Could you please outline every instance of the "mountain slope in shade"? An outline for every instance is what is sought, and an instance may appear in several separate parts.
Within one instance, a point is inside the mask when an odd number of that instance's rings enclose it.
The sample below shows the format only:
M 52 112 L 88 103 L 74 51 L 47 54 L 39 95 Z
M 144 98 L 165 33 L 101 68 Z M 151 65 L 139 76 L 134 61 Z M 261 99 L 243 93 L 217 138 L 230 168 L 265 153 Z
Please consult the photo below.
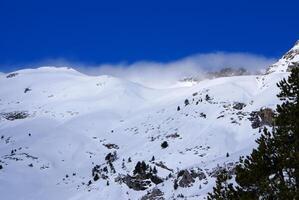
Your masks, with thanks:
M 256 145 L 254 141 L 259 136 L 261 127 L 271 125 L 271 115 L 279 101 L 276 97 L 278 90 L 276 83 L 290 74 L 284 68 L 297 59 L 298 43 L 286 55 L 270 68 L 274 73 L 260 75 L 225 77 L 202 81 L 190 87 L 166 89 L 153 89 L 118 78 L 107 76 L 92 77 L 80 73 L 70 68 L 46 67 L 22 70 L 0 77 L 0 166 L 0 194 L 6 199 L 67 199 L 71 200 L 88 199 L 190 199 L 204 199 L 215 183 L 215 177 L 220 167 L 226 167 L 232 174 L 240 156 L 249 154 Z

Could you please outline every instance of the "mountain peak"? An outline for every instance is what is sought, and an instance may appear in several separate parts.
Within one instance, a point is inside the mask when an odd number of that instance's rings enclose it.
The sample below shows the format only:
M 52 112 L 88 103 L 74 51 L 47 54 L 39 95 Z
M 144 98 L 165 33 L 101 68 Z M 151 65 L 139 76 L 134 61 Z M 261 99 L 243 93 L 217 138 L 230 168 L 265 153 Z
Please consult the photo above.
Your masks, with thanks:
M 283 55 L 281 59 L 280 59 L 275 63 L 268 68 L 266 73 L 268 74 L 270 73 L 289 72 L 292 68 L 297 67 L 299 66 L 299 40 L 297 40 L 295 44 L 288 52 Z

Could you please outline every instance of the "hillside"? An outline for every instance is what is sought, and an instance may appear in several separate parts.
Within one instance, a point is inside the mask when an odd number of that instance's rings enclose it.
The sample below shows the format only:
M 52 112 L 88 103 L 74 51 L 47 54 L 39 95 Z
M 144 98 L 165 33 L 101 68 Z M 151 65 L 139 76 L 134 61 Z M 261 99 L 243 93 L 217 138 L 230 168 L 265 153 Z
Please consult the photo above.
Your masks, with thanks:
M 258 137 L 263 126 L 270 126 L 273 112 L 279 101 L 276 97 L 278 90 L 276 83 L 289 74 L 289 68 L 298 65 L 299 57 L 299 42 L 276 63 L 269 67 L 265 75 L 251 75 L 224 77 L 204 80 L 191 86 L 167 89 L 153 89 L 125 80 L 109 76 L 88 76 L 69 68 L 42 67 L 37 69 L 27 69 L 0 76 L 0 169 L 0 193 L 6 200 L 25 199 L 67 199 L 71 200 L 90 199 L 204 199 L 215 183 L 215 176 L 221 167 L 226 167 L 232 174 L 240 156 L 249 154 L 256 145 L 254 141 Z

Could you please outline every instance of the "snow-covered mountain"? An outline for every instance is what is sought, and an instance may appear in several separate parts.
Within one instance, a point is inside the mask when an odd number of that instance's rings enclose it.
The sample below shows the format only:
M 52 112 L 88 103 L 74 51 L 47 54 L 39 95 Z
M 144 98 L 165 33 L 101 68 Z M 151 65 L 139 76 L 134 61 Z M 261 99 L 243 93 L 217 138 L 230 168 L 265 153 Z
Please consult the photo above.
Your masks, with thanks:
M 299 61 L 299 42 L 276 63 L 269 67 L 267 75 L 259 75 L 224 77 L 201 81 L 191 86 L 167 89 L 152 89 L 132 82 L 109 76 L 88 76 L 69 68 L 42 67 L 37 69 L 27 69 L 0 76 L 0 193 L 5 200 L 27 199 L 33 200 L 48 199 L 78 200 L 95 199 L 204 199 L 207 193 L 212 190 L 218 170 L 224 167 L 233 173 L 240 156 L 249 154 L 256 145 L 254 141 L 258 137 L 263 126 L 270 126 L 274 110 L 279 101 L 276 97 L 278 90 L 276 83 L 289 74 L 288 69 Z
M 298 67 L 299 65 L 299 39 L 295 44 L 293 48 L 292 48 L 277 62 L 271 66 L 267 69 L 267 73 L 284 72 L 288 72 L 294 67 Z

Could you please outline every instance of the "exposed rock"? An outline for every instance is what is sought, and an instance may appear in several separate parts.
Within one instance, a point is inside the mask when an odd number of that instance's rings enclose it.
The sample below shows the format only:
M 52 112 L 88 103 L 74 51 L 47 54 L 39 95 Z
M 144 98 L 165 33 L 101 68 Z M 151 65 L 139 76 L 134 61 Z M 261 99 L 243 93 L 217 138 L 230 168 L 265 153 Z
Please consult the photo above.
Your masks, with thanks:
M 286 60 L 291 60 L 295 58 L 295 56 L 299 55 L 299 49 L 297 48 L 293 48 L 290 50 L 285 54 L 284 55 L 282 58 Z M 296 47 L 299 43 L 299 41 L 297 41 L 295 45 Z
M 197 179 L 202 180 L 206 178 L 206 176 L 202 169 L 198 168 L 194 169 L 189 170 L 191 171 L 191 175 L 194 179 L 199 178 Z
M 266 74 L 272 73 L 275 72 L 290 72 L 292 68 L 297 67 L 298 67 L 299 63 L 298 64 L 299 52 L 299 41 L 297 41 L 294 47 L 284 54 L 284 56 L 275 63 L 274 64 L 269 66 L 266 72 Z
M 177 138 L 181 136 L 177 133 L 172 134 L 166 135 L 166 138 Z
M 230 176 L 234 175 L 236 171 L 236 167 L 237 163 L 229 162 L 231 163 L 227 163 L 222 166 L 217 165 L 217 166 L 208 172 L 209 176 L 216 178 L 217 178 L 218 174 L 219 175 L 225 168 L 226 170 Z
M 109 163 L 110 163 L 114 162 L 117 158 L 117 155 L 115 150 L 113 153 L 108 153 L 105 158 L 105 160 Z
M 194 178 L 193 178 L 188 170 L 183 170 L 179 172 L 178 175 L 178 180 L 179 178 L 178 185 L 181 187 L 190 187 L 192 184 L 193 183 L 195 182 Z
M 145 195 L 140 199 L 143 200 L 164 200 L 165 198 L 163 197 L 164 193 L 160 190 L 158 188 L 154 188 Z
M 237 110 L 241 110 L 247 105 L 245 104 L 240 102 L 236 102 L 233 104 L 233 108 Z
M 12 73 L 10 74 L 9 74 L 5 77 L 8 78 L 12 78 L 18 75 L 18 73 Z
M 252 128 L 259 128 L 266 125 L 268 126 L 272 126 L 273 124 L 273 118 L 275 115 L 274 111 L 272 109 L 268 108 L 263 108 L 258 111 L 254 111 L 250 113 L 250 117 L 248 118 L 252 123 Z
M 26 93 L 32 90 L 29 88 L 25 88 L 24 93 Z
M 132 176 L 128 174 L 129 175 L 119 175 L 119 176 L 116 180 L 117 182 L 124 183 L 130 188 L 137 191 L 141 190 L 145 190 L 149 188 L 153 184 L 157 185 L 163 182 L 163 179 L 154 174 L 156 174 L 157 173 L 153 173 L 152 168 L 147 165 L 146 165 L 144 161 L 140 162 L 137 162 L 137 163 L 133 172 L 134 175 Z
M 108 173 L 108 169 L 107 167 L 101 168 L 101 166 L 97 165 L 93 167 L 92 170 L 92 176 L 94 181 L 96 181 L 100 179 L 100 178 L 105 180 L 109 178 L 108 177 L 106 174 Z
M 167 170 L 173 172 L 173 169 L 168 168 L 162 161 L 154 163 L 157 165 L 155 166 L 157 166 Z
M 194 183 L 196 178 L 199 178 L 197 179 L 201 180 L 206 178 L 206 176 L 201 169 L 197 168 L 199 169 L 195 169 L 187 170 L 187 169 L 179 171 L 178 175 L 177 176 L 177 180 L 174 180 L 178 182 L 178 186 L 183 187 L 190 187 Z
M 15 112 L 0 113 L 0 116 L 6 119 L 7 120 L 13 121 L 14 120 L 20 119 L 24 119 L 28 117 L 29 115 L 27 111 L 13 111 Z
M 200 115 L 200 117 L 205 118 L 206 118 L 206 114 L 201 112 Z
M 223 68 L 218 71 L 212 72 L 210 72 L 206 75 L 210 78 L 226 77 L 235 76 L 249 75 L 250 74 L 246 69 L 242 68 L 234 69 L 235 68 L 225 67 L 227 68 Z
M 163 182 L 163 180 L 157 176 L 154 175 L 150 173 L 148 173 L 144 175 L 135 175 L 137 176 L 125 175 L 126 176 L 121 175 L 115 179 L 115 181 L 121 183 L 125 183 L 129 188 L 137 191 L 144 190 L 148 189 L 153 184 L 159 184 Z
M 102 144 L 109 149 L 119 149 L 119 146 L 115 144 L 110 143 L 108 144 Z
M 150 186 L 151 182 L 150 180 L 145 180 L 136 178 L 129 175 L 126 175 L 126 176 L 122 178 L 122 182 L 124 182 L 129 188 L 137 191 L 149 189 L 147 188 Z

